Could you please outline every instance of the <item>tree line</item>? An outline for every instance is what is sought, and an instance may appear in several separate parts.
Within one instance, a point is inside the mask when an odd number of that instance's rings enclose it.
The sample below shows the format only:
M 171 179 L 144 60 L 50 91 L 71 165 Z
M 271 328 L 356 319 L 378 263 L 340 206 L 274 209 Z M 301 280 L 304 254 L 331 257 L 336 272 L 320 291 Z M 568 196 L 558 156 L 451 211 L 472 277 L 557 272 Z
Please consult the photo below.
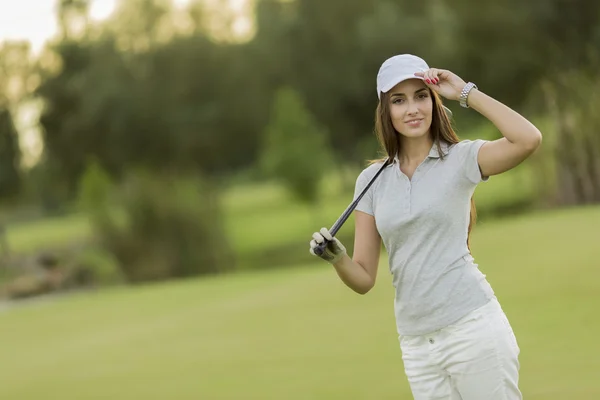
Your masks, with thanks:
M 99 24 L 88 21 L 89 3 L 85 0 L 60 0 L 57 14 L 61 34 L 32 65 L 19 65 L 7 54 L 16 50 L 3 46 L 3 98 L 0 102 L 0 151 L 4 151 L 2 175 L 7 183 L 1 187 L 17 187 L 15 166 L 20 162 L 11 115 L 20 99 L 34 97 L 45 104 L 40 119 L 45 149 L 40 167 L 47 182 L 60 180 L 61 196 L 71 196 L 86 165 L 93 157 L 116 178 L 132 166 L 174 170 L 198 170 L 216 176 L 257 166 L 263 136 L 271 118 L 274 100 L 279 90 L 287 86 L 296 91 L 313 117 L 325 128 L 326 142 L 339 160 L 359 163 L 372 148 L 373 115 L 376 99 L 373 82 L 381 61 L 396 53 L 415 53 L 425 58 L 431 65 L 447 68 L 476 83 L 485 91 L 527 114 L 554 114 L 558 111 L 545 101 L 553 90 L 562 100 L 576 83 L 564 82 L 565 73 L 579 76 L 598 66 L 592 50 L 600 46 L 600 7 L 596 1 L 567 2 L 560 0 L 524 2 L 509 0 L 490 3 L 461 0 L 441 0 L 413 3 L 378 0 L 355 2 L 306 0 L 284 1 L 264 0 L 255 2 L 255 36 L 241 40 L 219 41 L 212 38 L 207 22 L 224 16 L 209 13 L 201 1 L 192 2 L 184 11 L 188 28 L 181 33 L 181 11 L 177 20 L 173 6 L 165 0 L 131 0 L 123 2 L 113 18 Z M 13 79 L 30 80 L 34 75 L 39 83 L 29 93 L 24 86 L 19 98 L 8 98 L 6 84 Z M 465 124 L 478 123 L 477 117 L 455 109 Z
M 600 124 L 597 71 L 599 65 L 600 31 L 600 3 L 593 0 L 565 0 L 475 2 L 467 0 L 433 0 L 425 2 L 401 2 L 389 0 L 252 0 L 253 35 L 235 38 L 232 16 L 226 8 L 210 8 L 203 0 L 196 0 L 179 10 L 168 0 L 123 0 L 112 17 L 99 23 L 89 19 L 89 0 L 58 0 L 59 35 L 35 58 L 25 43 L 3 43 L 0 52 L 0 197 L 6 201 L 27 197 L 51 210 L 72 203 L 83 192 L 94 193 L 93 182 L 144 182 L 150 182 L 149 176 L 165 179 L 162 184 L 148 184 L 130 204 L 144 200 L 142 193 L 162 193 L 174 177 L 202 176 L 204 190 L 233 175 L 281 178 L 303 200 L 315 199 L 315 177 L 323 167 L 346 164 L 361 165 L 378 151 L 373 129 L 376 102 L 375 77 L 382 60 L 399 53 L 416 53 L 433 66 L 449 69 L 501 101 L 544 124 L 544 153 L 534 161 L 542 195 L 559 205 L 600 202 Z M 40 161 L 31 169 L 23 169 L 15 118 L 23 104 L 39 104 L 39 125 L 44 146 Z M 450 103 L 462 131 L 477 131 L 483 118 Z M 187 193 L 187 180 L 175 189 Z M 192 201 L 179 205 L 192 213 Z

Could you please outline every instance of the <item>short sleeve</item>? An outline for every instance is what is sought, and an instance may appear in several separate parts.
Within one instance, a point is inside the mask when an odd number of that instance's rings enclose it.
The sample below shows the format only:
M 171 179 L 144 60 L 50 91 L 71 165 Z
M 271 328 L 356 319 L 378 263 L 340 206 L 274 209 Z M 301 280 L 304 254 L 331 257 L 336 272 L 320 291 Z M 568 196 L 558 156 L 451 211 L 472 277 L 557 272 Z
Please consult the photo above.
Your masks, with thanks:
M 457 146 L 460 150 L 460 156 L 463 172 L 465 176 L 472 184 L 476 184 L 487 181 L 490 177 L 483 177 L 478 162 L 478 155 L 481 148 L 484 144 L 488 142 L 487 140 L 478 139 L 476 140 L 465 140 L 460 142 Z
M 374 215 L 373 204 L 373 186 L 371 186 L 367 192 L 363 196 L 359 202 L 355 210 L 364 212 L 370 215 Z M 367 168 L 360 173 L 356 181 L 354 195 L 353 200 L 356 200 L 360 195 L 363 190 L 368 184 L 373 174 L 371 174 L 371 168 Z

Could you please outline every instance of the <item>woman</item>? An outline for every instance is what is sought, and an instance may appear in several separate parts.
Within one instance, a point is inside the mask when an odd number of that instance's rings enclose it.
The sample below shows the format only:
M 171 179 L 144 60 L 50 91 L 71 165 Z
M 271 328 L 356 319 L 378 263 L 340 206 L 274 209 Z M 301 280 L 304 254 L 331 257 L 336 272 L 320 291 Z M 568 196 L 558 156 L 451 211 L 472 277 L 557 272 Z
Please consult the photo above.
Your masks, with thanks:
M 538 129 L 522 116 L 447 70 L 431 68 L 419 57 L 404 54 L 384 61 L 377 78 L 377 91 L 380 100 L 376 112 L 376 132 L 390 162 L 359 202 L 355 215 L 355 244 L 353 258 L 347 255 L 345 247 L 324 228 L 314 234 L 310 244 L 310 252 L 326 238 L 331 241 L 321 257 L 333 265 L 342 281 L 354 291 L 364 295 L 375 285 L 382 240 L 388 254 L 395 292 L 394 309 L 405 371 L 415 399 L 458 399 L 469 400 L 522 399 L 518 384 L 520 351 L 511 327 L 492 289 L 471 255 L 469 243 L 470 232 L 475 217 L 472 196 L 478 184 L 515 167 L 533 153 L 541 145 L 541 135 Z M 459 140 L 452 127 L 440 96 L 475 110 L 491 121 L 504 137 L 497 140 Z M 355 199 L 385 161 L 381 159 L 361 171 L 356 184 Z

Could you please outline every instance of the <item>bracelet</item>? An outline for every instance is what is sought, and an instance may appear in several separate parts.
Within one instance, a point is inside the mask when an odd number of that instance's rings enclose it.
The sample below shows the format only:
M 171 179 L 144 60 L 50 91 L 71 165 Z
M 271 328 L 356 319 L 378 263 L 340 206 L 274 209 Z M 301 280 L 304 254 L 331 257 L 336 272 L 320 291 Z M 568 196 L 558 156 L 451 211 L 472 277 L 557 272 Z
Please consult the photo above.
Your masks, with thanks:
M 459 99 L 460 105 L 465 108 L 469 108 L 467 101 L 468 99 L 469 94 L 472 89 L 477 89 L 477 86 L 472 82 L 468 82 L 462 90 Z

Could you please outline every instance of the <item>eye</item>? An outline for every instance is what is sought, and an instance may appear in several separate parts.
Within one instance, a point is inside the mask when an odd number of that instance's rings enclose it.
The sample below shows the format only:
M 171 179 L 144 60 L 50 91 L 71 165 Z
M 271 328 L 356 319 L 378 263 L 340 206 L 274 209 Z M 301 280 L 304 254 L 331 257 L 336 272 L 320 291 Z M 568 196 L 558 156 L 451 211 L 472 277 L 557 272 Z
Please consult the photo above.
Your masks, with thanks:
M 404 99 L 401 98 L 397 98 L 393 100 L 392 103 L 395 104 L 401 104 L 402 101 L 403 103 Z
M 428 97 L 429 97 L 427 93 L 421 93 L 418 95 L 418 99 L 424 99 Z

